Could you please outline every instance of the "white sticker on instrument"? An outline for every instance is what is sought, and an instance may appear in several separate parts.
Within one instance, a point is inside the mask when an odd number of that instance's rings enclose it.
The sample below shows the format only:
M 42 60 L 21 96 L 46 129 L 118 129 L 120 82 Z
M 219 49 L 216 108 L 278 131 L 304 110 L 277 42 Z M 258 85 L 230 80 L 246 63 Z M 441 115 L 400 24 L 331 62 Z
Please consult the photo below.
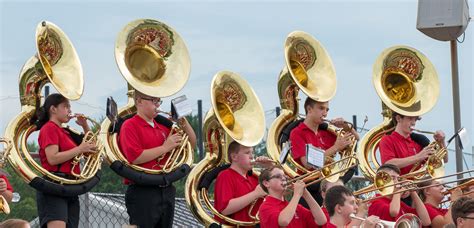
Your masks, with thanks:
M 324 158 L 325 158 L 324 154 L 324 150 L 317 148 L 310 144 L 306 144 L 306 153 L 307 163 L 315 167 L 319 168 L 324 166 Z

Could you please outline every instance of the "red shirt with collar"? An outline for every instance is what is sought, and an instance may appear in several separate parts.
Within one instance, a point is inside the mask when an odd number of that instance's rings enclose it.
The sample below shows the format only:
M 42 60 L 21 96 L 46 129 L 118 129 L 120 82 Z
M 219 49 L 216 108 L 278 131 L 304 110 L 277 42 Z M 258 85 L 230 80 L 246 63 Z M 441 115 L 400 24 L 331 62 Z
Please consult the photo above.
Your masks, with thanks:
M 372 201 L 368 209 L 368 216 L 374 215 L 378 216 L 381 220 L 392 221 L 396 221 L 398 218 L 407 213 L 411 213 L 417 215 L 416 209 L 409 206 L 402 201 L 400 201 L 400 209 L 398 215 L 395 217 L 391 217 L 390 214 L 390 207 L 391 199 L 389 198 L 383 197 Z M 380 194 L 376 194 L 376 196 L 380 196 Z
M 3 179 L 5 182 L 7 186 L 7 190 L 13 192 L 13 189 L 10 183 L 9 182 L 9 181 L 5 175 L 0 174 L 0 179 Z
M 258 177 L 254 175 L 248 175 L 247 173 L 245 177 L 240 174 L 232 168 L 228 168 L 228 169 L 221 171 L 216 179 L 215 190 L 214 189 L 215 199 L 214 206 L 217 211 L 221 212 L 227 207 L 230 200 L 240 197 L 254 191 L 258 184 Z M 233 219 L 241 221 L 254 221 L 248 214 L 251 205 L 248 205 L 239 211 L 227 216 Z M 251 214 L 255 216 L 263 200 L 259 199 L 256 203 L 251 213 Z M 222 222 L 219 218 L 215 217 Z
M 51 145 L 58 145 L 58 152 L 62 153 L 78 146 L 73 140 L 68 131 L 51 121 L 49 121 L 41 127 L 38 138 L 39 148 L 39 154 L 42 167 L 51 172 L 60 172 L 71 175 L 72 165 L 73 158 L 59 165 L 50 165 L 47 159 L 45 152 L 45 148 Z M 77 164 L 74 169 L 74 173 L 80 173 L 80 168 Z
M 406 138 L 401 135 L 398 132 L 394 131 L 389 135 L 383 136 L 379 144 L 379 148 L 381 156 L 381 160 L 382 164 L 383 164 L 390 160 L 394 158 L 404 158 L 412 156 L 416 154 L 422 150 L 421 146 L 412 140 L 410 136 Z M 413 166 L 412 164 L 401 169 L 400 175 L 403 175 L 409 173 Z
M 438 216 L 443 216 L 443 218 L 448 211 L 448 209 L 438 208 L 428 203 L 426 203 L 424 204 L 426 208 L 429 215 L 431 221 L 433 221 L 434 218 Z
M 259 211 L 260 225 L 263 228 L 279 228 L 278 219 L 280 212 L 290 203 L 287 201 L 278 199 L 269 195 L 265 197 L 264 201 L 260 207 Z M 296 210 L 294 217 L 288 225 L 287 228 L 315 227 L 318 226 L 314 220 L 314 218 L 312 214 L 309 210 L 298 204 Z
M 320 130 L 316 133 L 312 130 L 302 121 L 297 127 L 292 130 L 290 134 L 291 148 L 291 153 L 293 158 L 298 164 L 302 165 L 301 157 L 306 156 L 306 144 L 310 144 L 316 147 L 321 149 L 326 150 L 333 146 L 337 138 L 337 136 L 326 130 Z
M 163 125 L 159 124 L 153 119 L 154 126 L 151 125 L 138 115 L 136 115 L 124 122 L 120 130 L 119 139 L 119 145 L 120 149 L 128 161 L 128 162 L 132 163 L 142 154 L 144 150 L 149 149 L 163 145 L 171 130 Z M 158 163 L 158 159 L 153 159 L 150 161 L 137 165 L 148 169 L 161 170 L 169 156 L 167 152 Z M 131 184 L 130 180 L 125 179 L 124 184 Z

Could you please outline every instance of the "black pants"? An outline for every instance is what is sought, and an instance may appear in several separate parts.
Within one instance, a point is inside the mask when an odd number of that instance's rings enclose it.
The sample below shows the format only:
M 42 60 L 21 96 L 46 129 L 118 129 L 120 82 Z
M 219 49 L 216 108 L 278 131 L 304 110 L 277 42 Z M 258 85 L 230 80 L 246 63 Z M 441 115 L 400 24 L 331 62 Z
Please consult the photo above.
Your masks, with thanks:
M 66 227 L 71 228 L 77 228 L 79 223 L 80 204 L 77 196 L 69 197 L 65 197 L 47 194 L 37 191 L 36 193 L 37 207 L 40 224 L 41 227 L 47 227 L 47 222 L 58 220 L 66 222 Z
M 141 228 L 162 227 L 172 227 L 173 221 L 175 200 L 176 188 L 172 185 L 162 188 L 149 186 L 129 185 L 125 195 L 125 201 L 130 220 L 129 218 L 130 225 L 136 225 Z

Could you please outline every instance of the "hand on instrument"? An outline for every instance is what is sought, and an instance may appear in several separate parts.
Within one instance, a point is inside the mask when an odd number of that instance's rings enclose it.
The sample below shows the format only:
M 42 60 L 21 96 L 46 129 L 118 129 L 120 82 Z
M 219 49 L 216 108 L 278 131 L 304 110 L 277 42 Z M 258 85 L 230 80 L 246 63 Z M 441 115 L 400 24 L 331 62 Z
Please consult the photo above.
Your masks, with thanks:
M 96 146 L 93 142 L 83 141 L 78 147 L 80 154 L 87 153 L 97 153 Z
M 169 135 L 167 139 L 166 140 L 163 145 L 167 148 L 168 148 L 168 151 L 170 151 L 180 145 L 182 138 L 182 137 L 179 133 L 175 133 L 170 135 Z
M 343 128 L 345 125 L 345 120 L 342 118 L 338 117 L 338 118 L 333 119 L 329 122 L 333 125 L 339 128 Z
M 416 156 L 418 157 L 417 161 L 422 161 L 426 159 L 433 154 L 434 154 L 435 150 L 434 149 L 434 145 L 429 145 L 431 146 L 428 146 L 424 148 L 418 153 L 414 156 Z
M 450 198 L 451 202 L 453 202 L 460 198 L 463 194 L 462 190 L 459 188 L 454 189 L 451 193 Z
M 303 195 L 305 188 L 305 183 L 301 180 L 299 180 L 294 183 L 293 184 L 293 194 L 296 196 L 301 197 Z
M 267 194 L 262 188 L 260 185 L 257 185 L 254 190 L 253 192 L 255 193 L 256 197 L 256 198 L 260 198 L 266 196 Z
M 75 116 L 76 120 L 75 123 L 82 127 L 85 128 L 89 127 L 88 126 L 87 119 L 83 114 L 76 113 L 73 117 L 74 118 Z
M 367 217 L 367 219 L 361 223 L 361 227 L 368 228 L 368 227 L 373 228 L 377 227 L 377 224 L 381 221 L 379 217 L 377 216 L 372 215 L 372 216 Z
M 274 164 L 274 161 L 271 159 L 267 157 L 264 156 L 260 156 L 258 157 L 254 160 L 253 165 L 258 164 L 264 168 L 268 168 Z
M 337 151 L 340 151 L 347 147 L 347 146 L 351 144 L 351 140 L 350 140 L 353 135 L 351 134 L 353 133 L 348 133 L 343 136 L 338 136 L 335 143 L 334 144 L 335 147 L 336 145 Z
M 2 193 L 6 191 L 7 189 L 7 185 L 4 179 L 2 178 L 0 178 L 0 193 Z
M 433 136 L 434 140 L 439 143 L 439 144 L 444 146 L 445 144 L 445 135 L 443 131 L 439 130 L 438 131 L 437 130 Z

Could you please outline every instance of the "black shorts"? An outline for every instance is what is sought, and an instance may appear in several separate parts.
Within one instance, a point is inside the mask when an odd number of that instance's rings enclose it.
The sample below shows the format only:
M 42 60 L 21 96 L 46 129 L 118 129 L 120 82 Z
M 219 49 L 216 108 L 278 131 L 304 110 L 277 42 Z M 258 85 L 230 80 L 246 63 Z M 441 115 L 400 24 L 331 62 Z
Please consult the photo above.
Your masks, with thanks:
M 42 193 L 44 192 L 37 191 L 36 196 L 38 215 L 41 227 L 47 227 L 47 222 L 58 220 L 66 222 L 66 227 L 70 228 L 74 228 L 78 227 L 79 221 L 80 204 L 79 201 L 78 196 L 68 197 L 64 197 L 53 195 Z
M 158 227 L 172 227 L 174 214 L 175 197 L 176 191 L 175 187 L 172 185 L 163 188 L 147 186 L 129 185 L 125 195 L 125 199 L 130 225 L 136 225 L 141 228 Z

